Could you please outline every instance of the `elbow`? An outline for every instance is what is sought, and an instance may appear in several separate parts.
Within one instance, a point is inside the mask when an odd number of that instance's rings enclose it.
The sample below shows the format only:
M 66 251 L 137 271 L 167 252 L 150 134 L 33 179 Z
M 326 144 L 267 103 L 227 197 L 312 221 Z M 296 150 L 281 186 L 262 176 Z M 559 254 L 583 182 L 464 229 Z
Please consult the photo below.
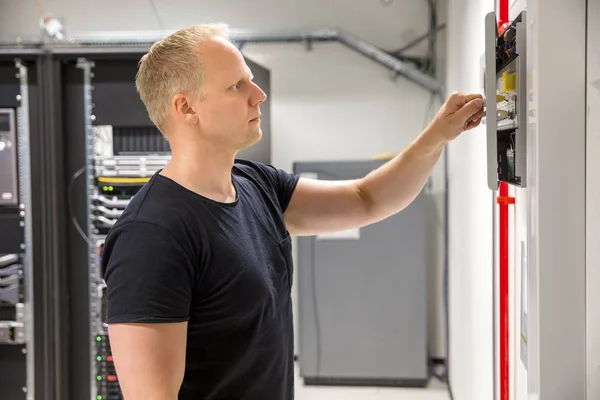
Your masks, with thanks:
M 357 198 L 361 204 L 362 212 L 366 221 L 365 225 L 377 222 L 382 219 L 380 215 L 381 215 L 381 211 L 377 204 L 372 195 L 365 187 L 362 183 L 362 180 L 358 180 L 355 186 L 355 190 Z
M 400 197 L 389 191 L 393 189 L 388 188 L 376 195 L 375 195 L 363 186 L 360 181 L 358 181 L 356 187 L 357 196 L 360 200 L 366 222 L 364 225 L 366 225 L 379 222 L 396 214 L 406 208 L 415 198 Z

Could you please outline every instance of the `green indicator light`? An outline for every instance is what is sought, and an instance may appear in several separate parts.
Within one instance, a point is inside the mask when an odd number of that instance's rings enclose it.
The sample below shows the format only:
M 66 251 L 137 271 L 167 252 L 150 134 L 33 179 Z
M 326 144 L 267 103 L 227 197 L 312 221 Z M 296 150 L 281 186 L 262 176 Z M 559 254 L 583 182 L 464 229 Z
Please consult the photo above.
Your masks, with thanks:
M 102 357 L 101 356 L 97 356 L 97 361 L 102 361 Z
M 115 190 L 114 189 L 114 187 L 113 186 L 109 186 L 108 190 L 111 191 Z
M 101 376 L 97 376 L 97 380 L 100 381 L 102 380 L 102 377 Z
M 102 341 L 102 340 L 101 336 L 97 336 L 96 339 L 98 342 Z
M 108 190 L 108 186 L 103 186 L 103 190 L 106 191 Z
M 97 400 L 101 400 L 104 398 L 100 395 L 98 395 L 97 398 Z

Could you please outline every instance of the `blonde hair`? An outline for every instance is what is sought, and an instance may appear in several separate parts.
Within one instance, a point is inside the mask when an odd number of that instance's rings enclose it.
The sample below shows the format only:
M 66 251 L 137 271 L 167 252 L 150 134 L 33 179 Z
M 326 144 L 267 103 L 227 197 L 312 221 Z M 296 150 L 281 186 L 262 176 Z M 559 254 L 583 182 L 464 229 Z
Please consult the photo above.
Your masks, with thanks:
M 171 100 L 177 93 L 194 94 L 200 90 L 202 78 L 202 67 L 198 49 L 202 42 L 218 37 L 228 40 L 229 30 L 227 24 L 207 24 L 205 25 L 198 25 L 182 29 L 153 44 L 148 53 L 143 56 L 140 61 L 135 83 L 141 99 L 146 107 L 151 120 L 163 134 L 169 114 Z

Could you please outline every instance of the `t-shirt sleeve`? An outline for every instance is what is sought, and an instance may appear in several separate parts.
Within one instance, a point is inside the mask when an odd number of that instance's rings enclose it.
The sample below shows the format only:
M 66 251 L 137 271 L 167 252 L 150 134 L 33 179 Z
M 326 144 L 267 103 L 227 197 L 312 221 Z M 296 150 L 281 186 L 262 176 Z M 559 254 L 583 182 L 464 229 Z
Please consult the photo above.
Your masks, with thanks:
M 107 289 L 106 293 L 107 323 L 154 322 L 183 322 L 189 319 L 190 308 L 194 285 L 195 270 L 193 261 L 174 237 L 164 228 L 152 223 L 134 221 L 124 225 L 108 235 L 104 248 L 102 262 Z
M 261 170 L 267 174 L 271 183 L 274 187 L 280 206 L 282 213 L 285 212 L 288 206 L 299 179 L 298 175 L 274 167 L 268 164 L 256 163 Z

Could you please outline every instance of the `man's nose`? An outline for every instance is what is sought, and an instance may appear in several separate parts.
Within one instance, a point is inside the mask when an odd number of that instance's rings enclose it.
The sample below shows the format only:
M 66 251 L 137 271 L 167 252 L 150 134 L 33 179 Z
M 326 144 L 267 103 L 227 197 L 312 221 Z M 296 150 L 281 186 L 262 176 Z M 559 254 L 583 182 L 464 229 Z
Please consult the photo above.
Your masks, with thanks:
M 251 98 L 251 104 L 252 106 L 256 106 L 262 103 L 266 100 L 267 96 L 263 90 L 257 85 L 253 83 L 255 91 L 255 92 Z

